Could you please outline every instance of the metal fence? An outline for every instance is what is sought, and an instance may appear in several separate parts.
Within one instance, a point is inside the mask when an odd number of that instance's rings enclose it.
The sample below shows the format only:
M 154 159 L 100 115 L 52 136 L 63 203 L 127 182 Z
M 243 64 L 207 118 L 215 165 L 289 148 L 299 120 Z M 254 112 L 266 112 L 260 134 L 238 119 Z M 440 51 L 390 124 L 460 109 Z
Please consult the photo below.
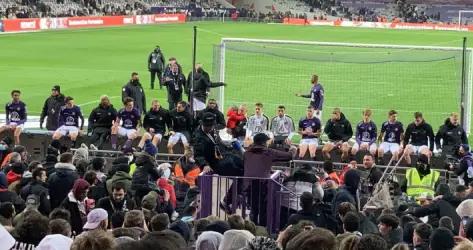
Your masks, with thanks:
M 199 218 L 203 218 L 212 215 L 219 217 L 226 216 L 225 212 L 232 214 L 238 214 L 246 219 L 248 218 L 258 225 L 265 226 L 270 234 L 278 233 L 280 224 L 281 204 L 282 200 L 289 194 L 296 195 L 282 185 L 283 175 L 282 171 L 277 171 L 269 178 L 261 178 L 241 177 L 210 175 L 203 175 L 199 176 L 198 182 L 201 192 Z M 227 205 L 222 208 L 222 203 Z

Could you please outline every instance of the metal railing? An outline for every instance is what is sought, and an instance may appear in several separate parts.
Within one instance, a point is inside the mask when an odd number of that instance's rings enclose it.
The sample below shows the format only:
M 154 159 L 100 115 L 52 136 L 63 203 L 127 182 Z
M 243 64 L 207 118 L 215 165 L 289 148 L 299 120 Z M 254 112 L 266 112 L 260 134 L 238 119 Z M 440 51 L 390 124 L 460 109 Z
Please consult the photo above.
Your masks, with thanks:
M 282 184 L 283 172 L 277 171 L 269 178 L 241 177 L 230 176 L 204 175 L 199 176 L 198 181 L 198 185 L 201 191 L 199 218 L 203 218 L 212 215 L 219 217 L 226 216 L 226 211 L 230 214 L 239 214 L 245 219 L 249 217 L 252 221 L 258 225 L 265 226 L 269 233 L 273 234 L 278 232 L 280 228 L 280 218 L 282 199 L 288 195 L 297 195 L 288 189 Z M 221 203 L 226 205 L 221 209 Z

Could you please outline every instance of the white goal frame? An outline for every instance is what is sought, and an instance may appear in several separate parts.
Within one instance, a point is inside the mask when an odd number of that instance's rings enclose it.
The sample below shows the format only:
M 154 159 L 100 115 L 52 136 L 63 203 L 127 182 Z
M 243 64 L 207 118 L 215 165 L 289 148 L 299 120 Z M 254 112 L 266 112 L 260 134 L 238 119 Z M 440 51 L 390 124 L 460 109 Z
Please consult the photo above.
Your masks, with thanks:
M 234 42 L 242 43 L 243 42 L 257 43 L 274 44 L 287 44 L 310 45 L 335 46 L 369 48 L 386 48 L 409 49 L 452 51 L 463 51 L 463 47 L 452 47 L 430 46 L 406 45 L 376 44 L 347 43 L 337 42 L 302 41 L 292 40 L 278 40 L 262 39 L 240 38 L 222 38 L 220 44 L 220 49 L 219 82 L 225 82 L 225 60 L 226 44 Z M 460 104 L 464 109 L 465 113 L 464 122 L 462 125 L 468 135 L 471 128 L 472 101 L 473 81 L 473 48 L 467 48 L 467 56 L 466 60 L 469 66 L 466 70 L 465 76 L 467 84 L 464 90 L 464 96 L 460 99 L 466 101 Z M 225 103 L 225 91 L 224 87 L 218 87 L 218 99 L 219 105 L 223 110 Z M 461 81 L 460 83 L 459 82 L 461 88 Z
M 473 10 L 459 10 L 458 19 L 458 30 L 461 31 L 462 31 L 462 25 L 463 27 L 462 21 L 463 13 L 473 13 Z

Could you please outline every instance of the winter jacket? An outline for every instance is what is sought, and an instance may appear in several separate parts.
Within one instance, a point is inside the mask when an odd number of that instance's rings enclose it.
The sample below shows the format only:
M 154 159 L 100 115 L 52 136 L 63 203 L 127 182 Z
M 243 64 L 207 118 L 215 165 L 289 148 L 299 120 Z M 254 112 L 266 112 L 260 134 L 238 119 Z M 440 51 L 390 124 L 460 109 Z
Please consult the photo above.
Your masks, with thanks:
M 157 179 L 159 178 L 161 174 L 154 163 L 152 157 L 143 154 L 143 155 L 138 156 L 135 162 L 137 167 L 132 177 L 132 182 L 131 189 L 136 191 L 140 191 L 149 190 L 148 192 L 155 189 L 157 187 L 156 184 Z
M 359 170 L 350 169 L 352 170 L 347 171 L 345 175 L 345 185 L 340 188 L 333 199 L 332 203 L 332 207 L 334 211 L 334 216 L 338 216 L 338 205 L 342 203 L 343 202 L 348 202 L 352 203 L 355 207 L 358 207 L 357 202 L 357 198 L 356 193 L 359 186 L 360 180 L 360 175 L 358 171 Z
M 242 121 L 246 118 L 244 114 L 240 114 L 238 111 L 234 111 L 234 110 L 230 108 L 227 112 L 227 122 L 226 127 L 230 129 L 234 129 L 240 121 Z
M 170 126 L 169 130 L 176 132 L 186 133 L 190 133 L 192 130 L 193 119 L 191 114 L 189 112 L 185 111 L 179 112 L 175 109 L 173 109 L 170 113 L 171 128 Z
M 456 146 L 462 144 L 468 144 L 468 139 L 465 131 L 460 124 L 456 126 L 451 123 L 449 118 L 447 118 L 444 123 L 439 129 L 435 137 L 435 141 L 437 149 L 444 148 L 442 147 L 448 146 L 453 147 L 451 146 Z M 443 140 L 442 142 L 441 144 L 441 140 Z
M 39 181 L 35 180 L 34 179 L 31 183 L 24 187 L 21 191 L 21 196 L 23 200 L 26 200 L 29 195 L 33 194 L 39 197 L 40 201 L 40 205 L 38 209 L 38 211 L 42 213 L 43 215 L 48 216 L 51 211 L 51 207 L 49 197 L 49 191 L 47 185 L 47 183 L 43 183 Z
M 71 227 L 72 231 L 72 235 L 78 236 L 83 230 L 83 226 L 87 220 L 86 216 L 87 216 L 85 209 L 85 206 L 82 210 L 81 206 L 81 202 L 76 200 L 72 192 L 69 192 L 66 197 L 59 206 L 69 211 L 71 216 L 70 217 Z
M 394 245 L 398 243 L 403 242 L 403 232 L 402 228 L 398 227 L 389 232 L 387 236 L 384 237 L 385 241 L 386 240 L 388 247 L 388 249 L 391 249 Z
M 283 199 L 283 206 L 287 207 L 296 211 L 301 209 L 300 206 L 298 197 L 305 192 L 313 193 L 314 185 L 317 181 L 316 177 L 314 173 L 307 169 L 297 169 L 295 173 L 289 177 L 285 179 L 283 183 L 286 188 L 296 195 L 290 195 L 288 199 Z
M 173 185 L 169 183 L 168 179 L 164 178 L 159 178 L 157 181 L 157 185 L 161 190 L 165 190 L 169 192 L 170 197 L 169 201 L 173 207 L 174 208 L 176 208 L 176 194 Z
M 48 180 L 48 185 L 51 205 L 51 209 L 58 207 L 64 200 L 69 192 L 72 188 L 75 180 L 79 178 L 79 176 L 76 170 L 75 166 L 69 163 L 56 163 L 55 168 L 55 173 L 51 174 Z
M 164 80 L 163 85 L 167 87 L 168 101 L 171 101 L 177 99 L 182 99 L 182 95 L 186 83 L 186 79 L 185 77 L 182 73 L 178 73 L 174 74 L 171 70 L 170 72 L 165 73 L 163 77 Z
M 288 161 L 292 159 L 292 154 L 289 152 L 285 152 L 273 149 L 268 148 L 264 146 L 256 145 L 252 145 L 244 154 L 244 177 L 252 177 L 269 178 L 271 173 L 272 163 L 276 161 Z
M 55 131 L 58 127 L 59 116 L 59 112 L 62 106 L 65 105 L 64 98 L 65 100 L 65 96 L 61 94 L 57 95 L 59 96 L 51 96 L 47 98 L 43 106 L 43 108 L 40 117 L 40 123 L 44 123 L 44 119 L 47 115 L 46 126 L 46 128 L 51 131 L 51 130 Z
M 106 187 L 109 194 L 113 193 L 112 192 L 112 189 L 113 183 L 118 182 L 122 182 L 125 184 L 126 190 L 128 193 L 130 191 L 132 182 L 132 178 L 128 173 L 121 171 L 117 171 L 110 179 L 106 181 Z
M 206 104 L 206 100 L 211 87 L 212 88 L 218 87 L 226 85 L 225 84 L 221 82 L 212 82 L 211 83 L 210 78 L 208 73 L 201 69 L 196 72 L 194 72 L 193 95 L 196 99 Z M 192 72 L 190 72 L 188 78 L 187 82 L 186 93 L 189 93 L 189 91 L 191 87 Z
M 107 211 L 109 219 L 111 219 L 111 216 L 116 212 L 127 212 L 136 208 L 136 204 L 134 200 L 130 198 L 126 197 L 121 201 L 119 202 L 114 201 L 110 196 L 106 196 L 108 197 L 104 197 L 97 201 L 96 206 L 97 208 L 101 208 Z
M 408 125 L 406 129 L 404 138 L 403 143 L 405 145 L 411 144 L 415 146 L 429 145 L 430 150 L 433 151 L 434 147 L 434 134 L 431 125 L 430 125 L 424 121 L 418 126 L 414 123 L 414 122 Z
M 154 49 L 150 54 L 148 58 L 148 70 L 151 71 L 157 71 L 162 72 L 164 68 L 165 62 L 165 58 L 161 50 L 159 49 Z
M 471 152 L 469 152 L 461 158 L 457 169 L 455 169 L 455 173 L 456 175 L 461 177 L 463 174 L 464 185 L 468 187 L 469 183 L 473 180 L 473 173 L 470 173 L 470 177 L 468 171 L 469 167 L 471 172 L 472 170 L 473 172 L 473 156 Z
M 353 135 L 353 131 L 350 122 L 348 121 L 343 113 L 340 114 L 340 119 L 338 120 L 334 120 L 330 119 L 328 120 L 324 129 L 324 133 L 326 133 L 331 141 L 340 141 L 340 140 L 345 142 L 349 140 Z
M 454 207 L 447 201 L 441 199 L 429 204 L 431 205 L 416 208 L 412 214 L 417 217 L 429 216 L 429 222 L 434 228 L 438 227 L 439 219 L 445 216 L 449 217 L 452 219 L 454 227 L 454 234 L 456 235 L 458 234 L 461 220 Z
M 116 120 L 117 116 L 117 111 L 112 105 L 105 107 L 99 104 L 95 109 L 93 109 L 89 117 L 88 122 L 88 127 L 91 131 L 92 130 L 96 128 L 103 128 L 110 129 L 112 126 L 112 122 Z
M 134 102 L 134 106 L 140 113 L 141 115 L 146 109 L 146 100 L 145 93 L 140 82 L 131 80 L 122 88 L 122 102 L 126 97 L 130 97 L 133 98 Z
M 154 129 L 154 133 L 159 133 L 163 135 L 166 131 L 166 128 L 170 128 L 171 127 L 171 123 L 169 113 L 170 112 L 162 107 L 161 107 L 157 110 L 150 109 L 148 113 L 146 113 L 144 117 L 143 128 L 147 131 L 149 132 L 149 129 L 152 128 Z
M 178 182 L 184 183 L 188 185 L 188 187 L 195 187 L 197 179 L 200 173 L 201 172 L 199 167 L 193 163 L 186 163 L 184 158 L 182 158 L 176 162 L 174 166 L 174 170 L 175 180 Z

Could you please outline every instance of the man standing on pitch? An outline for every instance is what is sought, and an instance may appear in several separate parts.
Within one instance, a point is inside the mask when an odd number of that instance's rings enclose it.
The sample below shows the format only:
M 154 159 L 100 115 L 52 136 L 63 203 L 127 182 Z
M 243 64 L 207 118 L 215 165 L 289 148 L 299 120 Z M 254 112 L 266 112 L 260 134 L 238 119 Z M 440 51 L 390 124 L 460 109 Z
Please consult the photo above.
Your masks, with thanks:
M 124 102 L 127 97 L 133 98 L 134 102 L 134 107 L 138 110 L 140 114 L 143 114 L 146 110 L 146 102 L 145 93 L 140 82 L 139 81 L 139 77 L 138 73 L 134 72 L 133 72 L 130 80 L 122 89 L 122 101 Z
M 65 105 L 65 100 L 64 102 L 65 97 L 60 91 L 60 85 L 54 85 L 51 91 L 51 96 L 47 98 L 43 106 L 42 112 L 40 118 L 40 127 L 42 130 L 43 126 L 44 118 L 47 117 L 46 122 L 46 126 L 47 130 L 54 131 L 58 128 L 59 114 L 61 107 Z
M 163 54 L 159 46 L 156 46 L 156 47 L 150 54 L 148 58 L 148 69 L 151 75 L 151 89 L 154 89 L 154 85 L 156 77 L 157 75 L 159 81 L 160 89 L 162 89 L 162 84 L 161 80 L 164 66 L 165 66 L 165 59 Z
M 320 120 L 322 120 L 322 113 L 324 98 L 324 89 L 322 85 L 318 82 L 318 75 L 313 75 L 311 81 L 312 87 L 309 95 L 298 94 L 295 95 L 299 97 L 310 98 L 310 104 L 314 109 L 314 116 L 318 118 Z

